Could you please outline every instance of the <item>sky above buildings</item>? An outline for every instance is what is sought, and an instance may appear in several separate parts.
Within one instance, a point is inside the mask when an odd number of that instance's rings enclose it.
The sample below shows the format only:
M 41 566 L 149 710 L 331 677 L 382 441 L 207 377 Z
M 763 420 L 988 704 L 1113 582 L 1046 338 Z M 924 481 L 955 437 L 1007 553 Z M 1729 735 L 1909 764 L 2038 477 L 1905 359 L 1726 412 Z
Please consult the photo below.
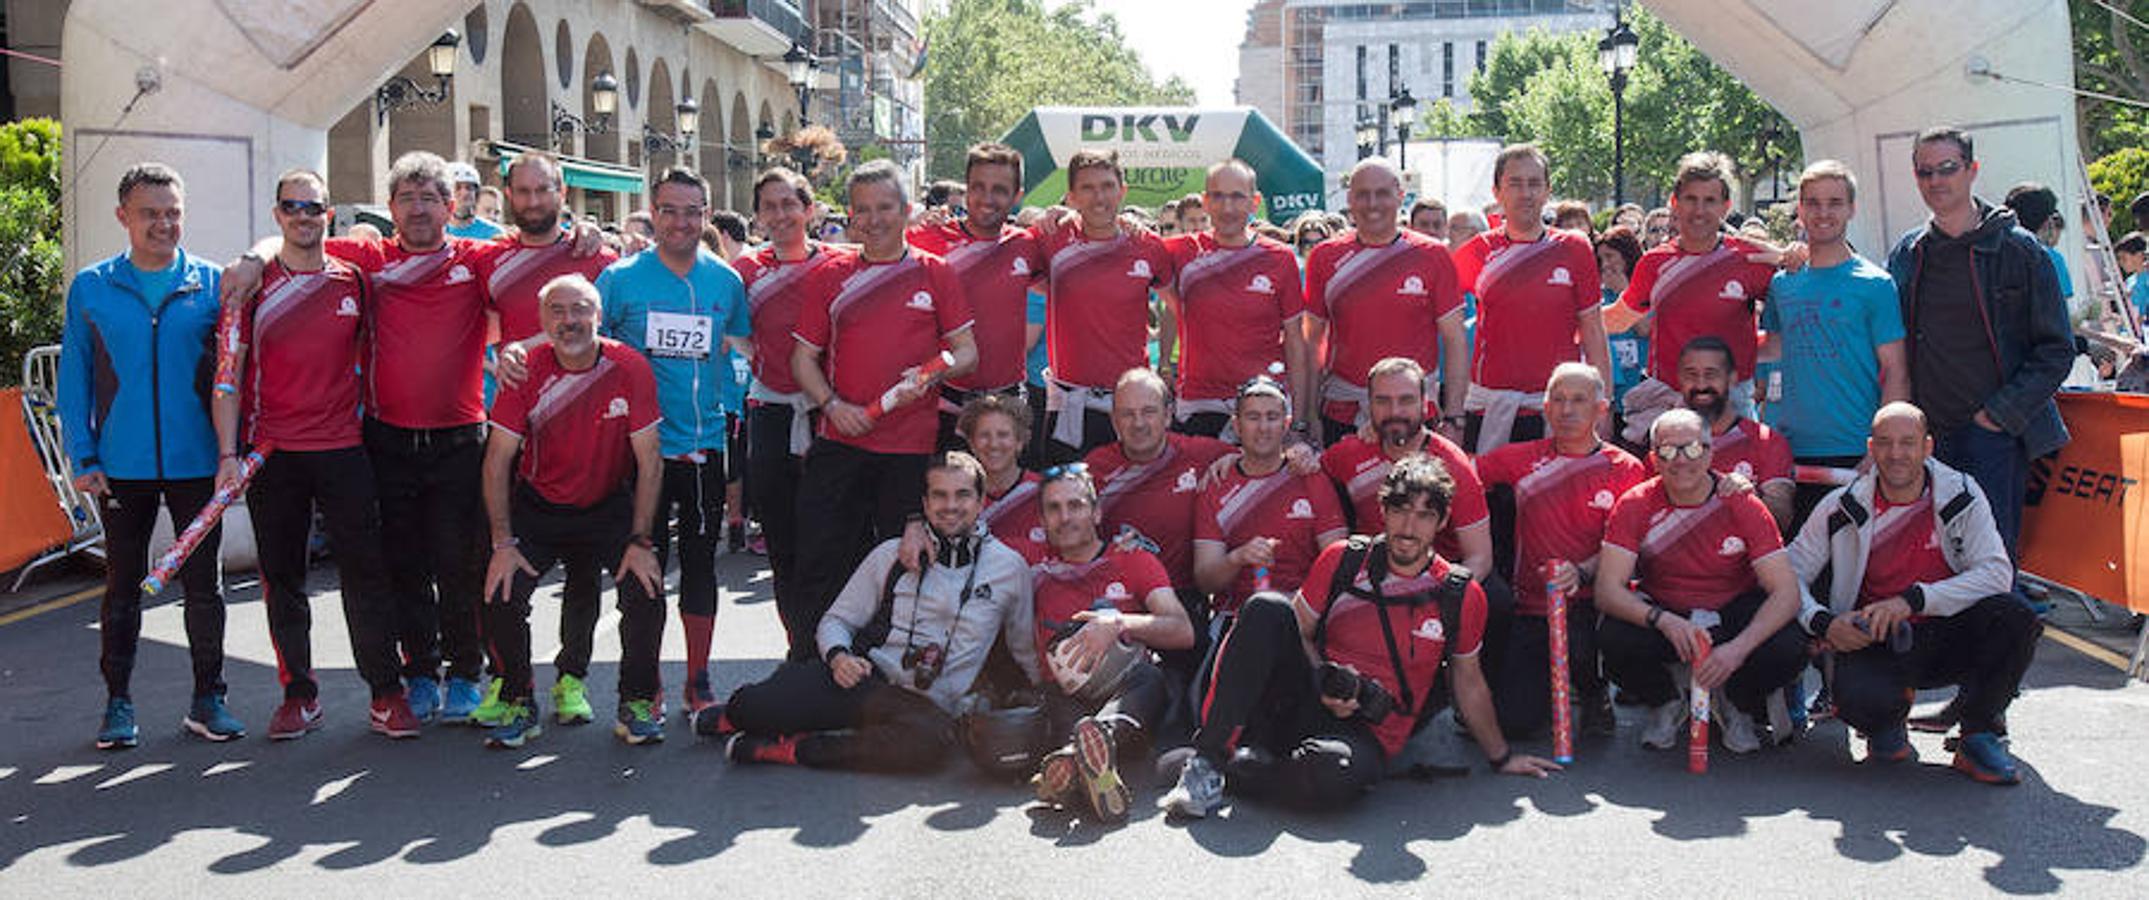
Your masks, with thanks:
M 1237 75 L 1238 46 L 1245 33 L 1245 17 L 1254 0 L 1094 0 L 1098 10 L 1114 14 L 1133 49 L 1159 80 L 1177 74 L 1195 89 L 1199 102 L 1205 106 L 1231 105 L 1233 101 L 1233 85 Z

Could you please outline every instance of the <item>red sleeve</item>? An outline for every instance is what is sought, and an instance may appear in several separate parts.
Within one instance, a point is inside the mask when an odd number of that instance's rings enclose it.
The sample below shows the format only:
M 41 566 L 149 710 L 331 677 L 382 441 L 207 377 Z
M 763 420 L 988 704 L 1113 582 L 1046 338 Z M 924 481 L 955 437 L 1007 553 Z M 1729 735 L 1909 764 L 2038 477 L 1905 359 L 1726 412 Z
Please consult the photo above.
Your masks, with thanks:
M 639 432 L 659 422 L 662 417 L 652 370 L 646 359 L 640 353 L 629 350 L 618 357 L 625 366 L 628 380 L 629 398 L 629 422 L 630 432 Z
M 1318 318 L 1325 319 L 1330 318 L 1330 310 L 1326 293 L 1328 282 L 1332 274 L 1332 253 L 1325 243 L 1315 247 L 1309 254 L 1305 264 L 1304 283 L 1304 300 L 1306 312 Z
M 1651 477 L 1649 468 L 1631 454 L 1620 451 L 1613 464 L 1614 472 L 1614 490 L 1620 493 L 1624 493 Z
M 1121 574 L 1129 581 L 1135 595 L 1144 600 L 1157 589 L 1172 589 L 1170 579 L 1159 559 L 1145 550 L 1127 550 L 1128 558 L 1122 563 Z
M 528 432 L 529 395 L 534 392 L 537 379 L 532 372 L 532 377 L 516 388 L 503 388 L 498 393 L 490 413 L 491 424 L 520 438 L 526 437 Z
M 797 319 L 794 325 L 793 337 L 817 350 L 825 350 L 830 337 L 831 329 L 830 311 L 828 298 L 809 294 L 801 301 Z M 821 266 L 824 273 L 829 267 L 828 263 Z
M 1278 286 L 1277 305 L 1282 318 L 1286 321 L 1307 311 L 1302 288 L 1301 275 L 1297 259 L 1287 248 L 1277 245 L 1272 248 L 1273 269 L 1272 282 Z
M 1776 523 L 1764 504 L 1755 493 L 1748 493 L 1734 500 L 1733 506 L 1737 532 L 1746 545 L 1746 557 L 1751 562 L 1758 562 L 1783 549 L 1782 539 Z
M 1620 302 L 1634 310 L 1646 312 L 1650 309 L 1650 298 L 1659 269 L 1667 254 L 1654 250 L 1643 255 L 1635 266 L 1626 289 L 1621 295 Z
M 1458 632 L 1451 646 L 1451 655 L 1465 657 L 1476 654 L 1481 650 L 1488 616 L 1488 603 L 1483 589 L 1475 580 L 1467 584 L 1460 612 L 1462 621 L 1457 624 Z
M 1491 453 L 1478 457 L 1474 463 L 1481 485 L 1511 484 L 1525 473 L 1524 459 L 1530 452 L 1525 444 L 1509 444 L 1501 447 Z
M 619 261 L 620 255 L 607 247 L 600 247 L 598 252 L 581 260 L 582 264 L 579 271 L 586 278 L 594 283 L 600 274 L 613 263 Z
M 1209 541 L 1225 543 L 1226 539 L 1219 520 L 1220 498 L 1226 486 L 1222 482 L 1201 490 L 1196 499 L 1192 538 L 1197 541 Z
M 323 245 L 324 252 L 329 256 L 342 260 L 367 273 L 379 270 L 385 263 L 384 240 L 365 239 L 349 236 L 325 238 Z
M 1795 479 L 1794 460 L 1788 441 L 1781 432 L 1767 428 L 1758 461 L 1762 464 L 1756 471 L 1756 480 L 1763 484 L 1775 481 L 1791 481 Z
M 936 228 L 918 224 L 908 229 L 905 234 L 906 243 L 915 248 L 939 256 L 945 256 L 947 251 L 946 242 L 943 238 L 943 233 Z
M 1642 484 L 1628 490 L 1615 504 L 1607 523 L 1603 543 L 1610 546 L 1615 546 L 1637 555 L 1652 508 L 1646 488 Z
M 925 269 L 929 286 L 935 298 L 935 313 L 943 336 L 951 335 L 973 324 L 973 315 L 962 285 L 951 267 L 944 262 L 936 259 L 926 263 Z
M 1434 448 L 1436 457 L 1441 461 L 1456 484 L 1450 505 L 1448 528 L 1458 530 L 1484 522 L 1490 517 L 1482 483 L 1469 459 L 1458 447 L 1436 434 L 1429 438 L 1428 446 Z
M 1472 238 L 1459 247 L 1451 247 L 1450 256 L 1456 271 L 1458 285 L 1465 291 L 1473 290 L 1482 270 L 1486 250 L 1488 246 L 1485 235 L 1481 234 Z
M 1151 236 L 1144 243 L 1145 255 L 1150 258 L 1152 266 L 1152 277 L 1150 282 L 1153 287 L 1168 287 L 1176 283 L 1176 275 L 1178 268 L 1178 263 L 1175 253 L 1167 247 L 1162 239 Z
M 1320 452 L 1319 461 L 1324 472 L 1335 486 L 1346 485 L 1349 476 L 1348 465 L 1341 450 L 1342 444 L 1338 443 Z
M 1199 255 L 1201 249 L 1196 235 L 1186 234 L 1163 238 L 1163 245 L 1173 264 L 1174 272 Z
M 1575 233 L 1569 243 L 1574 249 L 1569 267 L 1572 276 L 1574 307 L 1578 314 L 1599 308 L 1602 302 L 1601 275 L 1594 250 L 1587 239 Z
M 1313 530 L 1316 535 L 1331 531 L 1348 531 L 1349 524 L 1345 517 L 1337 492 L 1325 474 L 1314 474 L 1301 477 L 1302 490 L 1309 496 L 1314 513 Z
M 1326 586 L 1333 583 L 1336 571 L 1347 548 L 1347 540 L 1335 542 L 1324 548 L 1309 568 L 1307 575 L 1300 588 L 1300 595 L 1314 612 L 1318 613 L 1325 609 L 1331 599 Z M 1313 588 L 1313 593 L 1305 592 L 1309 586 Z
M 1461 311 L 1464 306 L 1460 284 L 1455 266 L 1447 250 L 1436 242 L 1429 242 L 1437 261 L 1431 266 L 1434 276 L 1435 318 L 1440 319 Z

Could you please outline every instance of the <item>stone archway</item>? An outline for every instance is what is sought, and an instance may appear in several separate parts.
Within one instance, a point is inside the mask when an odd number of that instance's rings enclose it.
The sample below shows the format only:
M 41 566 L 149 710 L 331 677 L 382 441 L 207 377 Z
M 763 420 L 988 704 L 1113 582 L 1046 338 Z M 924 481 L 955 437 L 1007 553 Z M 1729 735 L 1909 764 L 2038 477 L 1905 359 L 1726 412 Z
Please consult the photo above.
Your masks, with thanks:
M 754 199 L 751 194 L 753 180 L 757 177 L 760 149 L 753 133 L 749 108 L 743 91 L 734 92 L 728 118 L 729 133 L 726 142 L 727 163 L 729 167 L 729 195 L 732 209 L 751 216 Z
M 570 90 L 580 97 L 580 114 L 586 122 L 595 122 L 596 116 L 593 85 L 599 76 L 611 72 L 615 79 L 619 78 L 618 71 L 614 66 L 611 49 L 603 33 L 593 33 L 585 49 L 581 83 Z M 608 127 L 584 134 L 582 155 L 589 158 L 613 162 L 621 160 L 621 142 L 618 123 L 623 121 L 625 109 L 615 109 Z M 626 98 L 622 95 L 617 102 L 624 108 Z
M 646 89 L 647 102 L 644 108 L 642 121 L 651 129 L 666 136 L 676 135 L 676 85 L 668 61 L 660 57 L 652 65 Z M 644 165 L 652 180 L 679 158 L 679 154 L 671 148 L 660 143 L 654 147 L 646 142 L 643 147 Z
M 518 3 L 509 11 L 500 48 L 501 107 L 502 135 L 506 141 L 540 147 L 550 147 L 552 139 L 547 71 L 545 63 L 543 37 L 527 5 Z
M 699 105 L 699 120 L 696 140 L 695 166 L 709 185 L 710 195 L 706 200 L 711 209 L 728 206 L 728 172 L 724 141 L 726 135 L 720 94 L 715 79 L 704 79 L 695 96 Z

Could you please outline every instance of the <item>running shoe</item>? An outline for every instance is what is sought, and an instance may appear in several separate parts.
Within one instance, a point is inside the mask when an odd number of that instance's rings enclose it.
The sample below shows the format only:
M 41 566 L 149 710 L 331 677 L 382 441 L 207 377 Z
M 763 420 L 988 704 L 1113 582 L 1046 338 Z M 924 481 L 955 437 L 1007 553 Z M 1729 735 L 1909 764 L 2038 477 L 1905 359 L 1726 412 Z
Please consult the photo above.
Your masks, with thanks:
M 451 676 L 446 681 L 444 699 L 439 716 L 442 722 L 452 724 L 465 724 L 470 722 L 474 713 L 480 706 L 485 698 L 479 686 L 473 680 Z
M 1892 763 L 1915 762 L 1917 754 L 1909 739 L 1907 727 L 1898 724 L 1888 730 L 1867 734 L 1867 751 L 1865 763 Z
M 1721 692 L 1713 692 L 1711 708 L 1716 711 L 1712 716 L 1719 728 L 1724 748 L 1735 755 L 1745 755 L 1758 751 L 1762 746 L 1752 714 L 1734 707 Z
M 706 669 L 693 674 L 688 680 L 685 692 L 685 703 L 690 716 L 717 704 L 709 674 Z
M 1039 801 L 1058 808 L 1073 808 L 1080 800 L 1080 773 L 1073 749 L 1063 747 L 1047 755 L 1041 760 L 1038 770 L 1030 779 L 1033 792 Z
M 1195 753 L 1187 757 L 1181 767 L 1175 787 L 1162 798 L 1159 805 L 1168 815 L 1177 817 L 1204 818 L 1214 814 L 1223 804 L 1224 779 L 1211 762 Z
M 663 724 L 654 718 L 652 710 L 653 702 L 646 699 L 624 701 L 619 707 L 615 733 L 620 739 L 631 745 L 660 742 L 664 739 Z
M 419 735 L 422 724 L 411 710 L 406 697 L 400 693 L 392 696 L 376 698 L 372 701 L 369 712 L 369 726 L 372 731 L 395 739 L 415 738 Z
M 1688 702 L 1682 697 L 1676 697 L 1665 703 L 1648 709 L 1647 716 L 1641 738 L 1642 745 L 1652 749 L 1667 750 L 1677 746 L 1682 737 L 1682 730 L 1688 718 Z
M 96 738 L 96 748 L 103 750 L 126 749 L 138 746 L 139 738 L 134 709 L 130 699 L 122 697 L 109 698 L 104 714 L 101 727 Z
M 588 700 L 586 685 L 582 679 L 572 675 L 562 673 L 552 688 L 552 697 L 555 707 L 555 718 L 558 723 L 564 725 L 584 724 L 594 721 L 593 709 Z
M 184 729 L 212 742 L 224 742 L 243 737 L 245 733 L 244 725 L 231 714 L 226 706 L 223 693 L 214 693 L 196 697 L 182 723 Z
M 1992 732 L 1978 732 L 1962 736 L 1952 763 L 1952 767 L 1983 783 L 1998 785 L 2016 785 L 2020 780 L 2016 763 L 2000 738 Z
M 297 739 L 322 726 L 323 718 L 317 699 L 287 698 L 275 710 L 269 722 L 267 737 L 274 742 Z
M 439 717 L 442 704 L 441 686 L 437 680 L 429 676 L 419 676 L 406 679 L 406 699 L 411 712 L 421 723 L 431 723 Z
M 1081 773 L 1083 792 L 1094 812 L 1102 822 L 1123 822 L 1127 819 L 1132 802 L 1132 792 L 1116 770 L 1116 752 L 1109 734 L 1094 717 L 1084 717 L 1076 722 L 1074 729 L 1075 757 Z
M 486 747 L 498 749 L 513 749 L 522 747 L 530 739 L 540 735 L 542 730 L 537 710 L 526 704 L 511 704 L 506 707 L 500 724 L 490 729 L 486 737 Z
M 691 721 L 696 734 L 705 737 L 713 737 L 728 736 L 738 730 L 729 722 L 727 707 L 722 704 L 715 704 L 705 708 L 693 714 Z
M 732 735 L 726 746 L 726 756 L 734 764 L 768 764 L 797 765 L 797 739 L 791 736 L 777 737 L 758 736 L 740 732 Z
M 493 677 L 486 686 L 482 702 L 470 713 L 468 720 L 470 724 L 486 728 L 496 727 L 505 721 L 508 707 L 501 699 L 502 679 Z

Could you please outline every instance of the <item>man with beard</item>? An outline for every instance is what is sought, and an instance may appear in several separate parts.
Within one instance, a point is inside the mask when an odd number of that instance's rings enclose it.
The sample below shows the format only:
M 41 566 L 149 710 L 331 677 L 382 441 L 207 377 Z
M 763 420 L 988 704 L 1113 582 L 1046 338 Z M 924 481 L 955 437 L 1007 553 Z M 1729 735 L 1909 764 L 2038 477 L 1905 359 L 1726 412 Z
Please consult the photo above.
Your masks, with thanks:
M 1298 263 L 1288 247 L 1253 234 L 1248 227 L 1261 202 L 1254 171 L 1244 161 L 1233 159 L 1211 166 L 1206 179 L 1205 206 L 1214 212 L 1214 231 L 1189 231 L 1165 242 L 1176 262 L 1176 340 L 1179 346 L 1176 429 L 1213 438 L 1225 431 L 1231 419 L 1234 391 L 1248 379 L 1265 374 L 1282 374 L 1290 388 L 1297 413 L 1292 428 L 1300 434 L 1308 433 L 1309 399 L 1303 392 L 1308 359 L 1301 318 L 1304 312 Z M 1205 207 L 1181 205 L 1182 220 L 1200 213 Z M 1172 346 L 1160 346 L 1160 358 L 1171 359 Z
M 1196 584 L 1212 595 L 1211 614 L 1229 618 L 1259 590 L 1296 591 L 1320 550 L 1348 535 L 1335 490 L 1320 473 L 1288 472 L 1283 450 L 1292 408 L 1280 383 L 1258 376 L 1238 391 L 1234 423 L 1242 441 L 1240 457 L 1227 473 L 1199 493 L 1193 532 Z
M 1348 202 L 1355 230 L 1318 245 L 1306 260 L 1307 347 L 1320 347 L 1327 340 L 1327 357 L 1318 368 L 1308 365 L 1301 396 L 1321 396 L 1325 441 L 1333 442 L 1359 429 L 1368 420 L 1366 375 L 1377 361 L 1396 356 L 1410 358 L 1424 371 L 1433 365 L 1436 347 L 1443 376 L 1440 429 L 1450 440 L 1461 440 L 1464 401 L 1469 385 L 1469 350 L 1464 340 L 1462 296 L 1447 249 L 1437 241 L 1397 226 L 1402 178 L 1390 162 L 1375 157 L 1358 163 L 1349 175 Z
M 1123 755 L 1148 747 L 1149 734 L 1165 715 L 1171 697 L 1164 674 L 1149 660 L 1151 651 L 1186 649 L 1195 644 L 1195 630 L 1154 555 L 1137 547 L 1108 545 L 1099 533 L 1098 493 L 1085 464 L 1074 463 L 1047 469 L 1039 493 L 1040 511 L 1051 553 L 1033 569 L 1037 642 L 1047 686 L 1045 705 L 1054 735 L 1072 734 L 1069 744 L 1043 759 L 1034 782 L 1038 799 L 1067 809 L 1086 808 L 1102 821 L 1125 821 L 1132 794 L 1116 768 Z
M 1007 220 L 1022 200 L 1022 154 L 1003 144 L 986 143 L 973 146 L 967 154 L 965 196 L 969 203 L 969 216 L 911 228 L 905 237 L 913 247 L 946 259 L 961 281 L 973 311 L 979 362 L 974 372 L 948 381 L 941 401 L 940 444 L 946 446 L 958 432 L 956 419 L 965 401 L 985 391 L 1021 398 L 1023 392 L 1029 286 L 1046 272 L 1048 262 L 1039 240 L 1027 230 L 1011 227 Z
M 1714 471 L 1737 474 L 1755 486 L 1781 533 L 1788 534 L 1792 525 L 1792 503 L 1795 484 L 1792 455 L 1788 442 L 1775 429 L 1738 414 L 1729 400 L 1735 368 L 1731 348 L 1717 338 L 1704 336 L 1690 341 L 1677 357 L 1686 408 L 1696 411 L 1709 426 Z
M 1503 732 L 1514 739 L 1538 733 L 1550 719 L 1549 690 L 1548 589 L 1567 594 L 1570 671 L 1584 733 L 1609 735 L 1616 726 L 1609 694 L 1598 669 L 1595 637 L 1598 617 L 1591 590 L 1606 522 L 1617 499 L 1649 476 L 1644 465 L 1625 451 L 1599 439 L 1597 427 L 1610 408 L 1602 373 L 1593 366 L 1572 361 L 1555 367 L 1544 392 L 1544 416 L 1551 433 L 1547 438 L 1508 445 L 1476 459 L 1477 473 L 1486 485 L 1512 486 L 1517 508 L 1514 543 L 1518 550 L 1514 573 L 1516 616 L 1503 671 L 1494 673 L 1496 703 Z
M 1290 598 L 1267 592 L 1250 601 L 1217 653 L 1193 745 L 1160 759 L 1160 769 L 1175 773 L 1178 783 L 1159 804 L 1174 816 L 1206 817 L 1221 808 L 1227 784 L 1235 794 L 1330 810 L 1352 802 L 1379 781 L 1416 728 L 1436 709 L 1436 680 L 1446 660 L 1458 709 L 1494 772 L 1542 777 L 1560 767 L 1546 760 L 1514 753 L 1500 734 L 1480 658 L 1487 618 L 1484 592 L 1431 550 L 1435 535 L 1441 531 L 1452 484 L 1438 461 L 1419 454 L 1400 461 L 1384 477 L 1381 493 L 1382 537 L 1334 542 L 1320 554 L 1302 587 Z
M 715 558 L 725 512 L 728 436 L 725 397 L 734 376 L 726 348 L 750 355 L 749 322 L 743 286 L 736 272 L 700 244 L 707 203 L 707 182 L 690 170 L 674 167 L 659 175 L 652 192 L 656 237 L 655 252 L 638 254 L 607 267 L 595 282 L 604 301 L 604 333 L 648 357 L 658 386 L 657 397 L 664 421 L 659 431 L 664 473 L 654 532 L 660 572 L 674 543 L 671 522 L 676 510 L 680 576 L 678 605 L 686 641 L 685 701 L 690 712 L 715 703 L 707 668 L 718 601 Z M 589 628 L 575 636 L 588 647 Z
M 905 573 L 897 566 L 898 540 L 883 541 L 858 565 L 817 627 L 820 659 L 784 661 L 766 680 L 737 689 L 725 705 L 708 708 L 695 717 L 698 734 L 732 735 L 725 749 L 730 762 L 907 772 L 937 769 L 954 745 L 953 709 L 976 681 L 996 640 L 1005 639 L 1016 663 L 1033 684 L 1037 679 L 1029 570 L 1019 556 L 977 526 L 985 470 L 972 456 L 958 451 L 935 454 L 925 472 L 922 504 L 933 539 L 932 563 L 920 574 Z
M 359 425 L 360 364 L 368 296 L 363 275 L 321 251 L 329 217 L 324 181 L 316 172 L 295 169 L 279 178 L 274 215 L 284 238 L 280 254 L 266 270 L 260 298 L 246 302 L 218 343 L 232 353 L 238 383 L 214 396 L 213 412 L 221 455 L 217 476 L 219 490 L 237 487 L 244 448 L 274 448 L 247 488 L 247 503 L 259 552 L 263 592 L 284 695 L 267 728 L 271 740 L 299 739 L 323 722 L 312 662 L 310 602 L 305 587 L 312 520 L 318 510 L 331 536 L 353 655 L 372 698 L 371 728 L 392 737 L 415 737 L 419 727 L 399 679 L 394 641 L 394 605 L 382 551 L 373 472 L 363 448 Z
M 539 294 L 549 347 L 531 354 L 527 380 L 503 391 L 495 406 L 484 462 L 484 499 L 493 549 L 483 585 L 485 632 L 498 660 L 505 714 L 487 734 L 487 746 L 516 749 L 540 732 L 530 660 L 529 597 L 555 562 L 573 568 L 609 567 L 616 585 L 621 651 L 616 735 L 631 745 L 662 741 L 664 728 L 658 714 L 658 655 L 663 633 L 662 578 L 650 537 L 663 475 L 657 428 L 660 421 L 655 382 L 647 361 L 632 349 L 596 334 L 602 303 L 596 287 L 572 273 L 543 286 Z M 563 607 L 562 619 L 596 613 Z
M 1467 455 L 1454 442 L 1426 426 L 1423 370 L 1411 358 L 1389 357 L 1372 366 L 1368 379 L 1369 423 L 1321 453 L 1321 466 L 1349 502 L 1350 519 L 1359 533 L 1369 532 L 1381 524 L 1380 489 L 1395 462 L 1416 453 L 1428 455 L 1441 462 L 1454 486 L 1435 550 L 1443 557 L 1459 563 L 1479 580 L 1493 573 L 1493 553 L 1488 513 L 1483 488 Z
M 733 263 L 745 284 L 750 312 L 752 383 L 748 391 L 746 484 L 751 504 L 760 518 L 772 575 L 772 593 L 789 641 L 791 661 L 814 660 L 814 630 L 818 621 L 804 592 L 804 577 L 798 568 L 797 500 L 803 459 L 811 443 L 811 404 L 792 372 L 793 334 L 803 308 L 826 308 L 840 287 L 840 273 L 856 251 L 822 244 L 807 235 L 815 205 L 810 182 L 795 172 L 781 167 L 764 171 L 754 182 L 755 220 L 770 240 L 767 245 Z

